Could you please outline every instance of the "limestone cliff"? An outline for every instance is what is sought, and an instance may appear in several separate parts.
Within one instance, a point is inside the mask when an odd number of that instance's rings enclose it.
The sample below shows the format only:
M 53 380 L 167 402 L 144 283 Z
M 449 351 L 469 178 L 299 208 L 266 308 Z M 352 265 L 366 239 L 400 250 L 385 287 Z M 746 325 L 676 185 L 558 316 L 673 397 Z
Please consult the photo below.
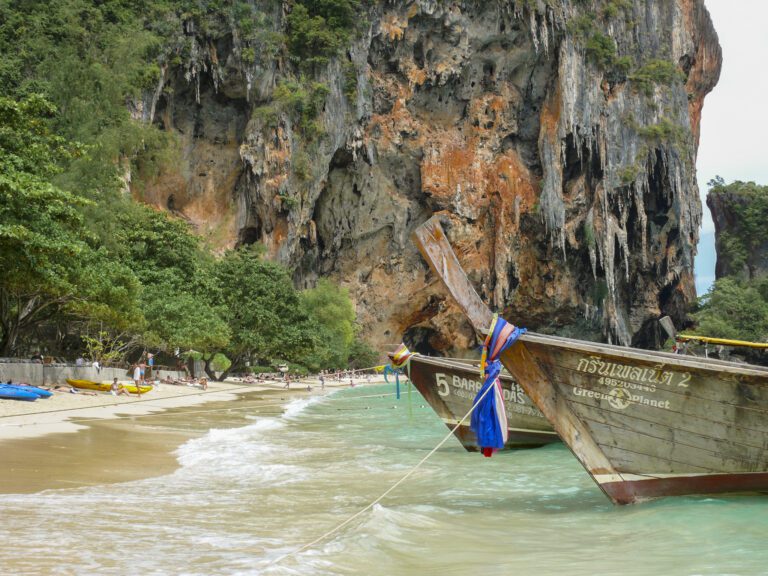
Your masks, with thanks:
M 716 268 L 716 279 L 731 276 L 749 280 L 768 274 L 768 236 L 765 232 L 768 215 L 768 186 L 761 186 L 754 183 L 737 181 L 727 185 L 721 180 L 716 182 L 707 195 L 707 205 L 710 209 L 715 227 L 715 236 L 717 257 Z
M 658 342 L 654 320 L 665 313 L 680 323 L 694 295 L 693 260 L 702 210 L 694 177 L 699 121 L 704 96 L 717 82 L 721 60 L 719 45 L 703 0 L 648 2 L 641 0 L 392 0 L 368 3 L 366 22 L 347 49 L 313 74 L 321 101 L 311 126 L 278 102 L 299 75 L 297 65 L 278 50 L 268 58 L 247 58 L 237 33 L 213 37 L 185 28 L 189 49 L 180 63 L 166 65 L 159 88 L 137 107 L 145 118 L 179 134 L 180 162 L 141 189 L 142 200 L 187 215 L 215 245 L 264 242 L 271 256 L 293 268 L 298 285 L 310 285 L 320 276 L 332 276 L 350 288 L 368 339 L 384 347 L 404 340 L 419 351 L 463 350 L 477 343 L 467 324 L 430 273 L 409 239 L 411 231 L 435 212 L 445 214 L 450 238 L 482 297 L 513 322 L 538 330 L 644 346 Z M 273 32 L 284 30 L 293 2 L 253 2 Z

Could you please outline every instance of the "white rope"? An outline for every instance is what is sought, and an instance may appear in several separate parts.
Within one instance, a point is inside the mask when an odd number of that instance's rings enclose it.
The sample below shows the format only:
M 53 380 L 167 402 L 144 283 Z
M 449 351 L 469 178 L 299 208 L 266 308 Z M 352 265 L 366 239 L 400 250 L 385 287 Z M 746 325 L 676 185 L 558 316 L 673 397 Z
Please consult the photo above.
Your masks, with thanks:
M 266 564 L 266 566 L 271 566 L 279 563 L 288 558 L 296 555 L 308 549 L 332 535 L 336 533 L 348 524 L 376 505 L 407 479 L 431 457 L 444 443 L 448 441 L 461 424 L 469 417 L 472 412 L 494 386 L 489 386 L 483 394 L 478 398 L 470 409 L 457 423 L 441 441 L 410 470 L 381 495 L 369 504 L 330 530 L 314 540 Z

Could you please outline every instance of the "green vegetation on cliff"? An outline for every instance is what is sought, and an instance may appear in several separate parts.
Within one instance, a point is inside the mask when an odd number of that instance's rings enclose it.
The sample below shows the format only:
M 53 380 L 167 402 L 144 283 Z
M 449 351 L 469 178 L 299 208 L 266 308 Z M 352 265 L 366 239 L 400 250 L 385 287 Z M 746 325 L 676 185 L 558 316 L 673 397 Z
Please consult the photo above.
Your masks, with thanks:
M 304 69 L 313 71 L 324 65 L 343 48 L 348 45 L 358 20 L 359 0 L 296 0 L 292 5 L 291 13 L 288 17 L 288 47 L 295 62 Z
M 717 248 L 718 252 L 718 278 L 708 293 L 700 299 L 699 309 L 694 315 L 697 325 L 696 332 L 708 336 L 764 342 L 768 341 L 768 237 L 765 232 L 768 219 L 768 186 L 761 186 L 754 183 L 736 181 L 727 185 L 722 178 L 718 177 L 710 182 L 710 189 L 707 201 L 718 224 Z
M 728 214 L 723 214 L 724 224 L 719 232 L 718 245 L 718 258 L 728 265 L 722 268 L 743 279 L 753 278 L 761 272 L 758 262 L 760 258 L 768 259 L 767 249 L 768 237 L 766 233 L 766 224 L 768 220 L 768 187 L 749 182 L 735 181 L 728 185 L 719 177 L 710 182 L 708 204 L 720 206 Z
M 0 0 L 0 200 L 0 354 L 7 355 L 46 347 L 51 353 L 72 353 L 86 345 L 97 356 L 111 359 L 147 347 L 172 353 L 175 349 L 200 351 L 210 362 L 225 355 L 231 362 L 230 370 L 242 369 L 246 362 L 290 361 L 314 369 L 344 366 L 353 355 L 364 356 L 369 350 L 357 339 L 354 313 L 347 293 L 326 282 L 303 294 L 293 287 L 287 270 L 265 260 L 257 249 L 234 250 L 216 258 L 201 242 L 187 222 L 133 202 L 126 192 L 126 176 L 139 183 L 176 157 L 174 137 L 154 126 L 134 119 L 144 116 L 147 97 L 160 88 L 165 67 L 195 67 L 201 51 L 198 39 L 231 36 L 239 42 L 238 54 L 246 64 L 288 49 L 300 59 L 310 54 L 310 68 L 328 61 L 352 35 L 359 3 L 355 0 L 294 1 L 288 37 L 274 30 L 267 12 L 279 12 L 280 2 L 233 0 L 62 0 L 58 2 Z M 276 91 L 288 113 L 308 135 L 327 87 L 308 81 L 309 92 L 294 91 L 287 80 Z

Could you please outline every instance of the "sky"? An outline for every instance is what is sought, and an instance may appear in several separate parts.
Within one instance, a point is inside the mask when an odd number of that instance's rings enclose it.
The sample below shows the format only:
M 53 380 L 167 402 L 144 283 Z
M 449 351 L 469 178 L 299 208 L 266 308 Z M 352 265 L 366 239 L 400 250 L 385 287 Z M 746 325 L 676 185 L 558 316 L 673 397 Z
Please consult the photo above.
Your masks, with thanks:
M 768 32 L 768 0 L 705 0 L 705 4 L 710 13 L 723 53 L 723 63 L 719 82 L 705 99 L 702 113 L 700 141 L 697 162 L 697 178 L 703 205 L 703 223 L 698 255 L 695 264 L 697 292 L 701 295 L 706 292 L 714 279 L 715 252 L 714 247 L 714 228 L 709 210 L 706 206 L 707 181 L 719 174 L 729 183 L 735 180 L 751 181 L 768 186 L 768 107 L 765 103 L 768 98 Z

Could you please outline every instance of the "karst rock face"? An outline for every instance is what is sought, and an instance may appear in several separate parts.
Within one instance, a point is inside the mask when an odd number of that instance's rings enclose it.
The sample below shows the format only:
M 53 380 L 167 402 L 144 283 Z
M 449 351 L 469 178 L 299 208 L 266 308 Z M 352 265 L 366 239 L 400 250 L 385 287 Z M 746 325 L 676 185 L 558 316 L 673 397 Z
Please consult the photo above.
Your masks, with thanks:
M 414 229 L 433 214 L 440 214 L 462 264 L 484 300 L 512 322 L 542 331 L 644 346 L 657 344 L 656 318 L 667 313 L 679 322 L 694 295 L 693 261 L 702 211 L 694 173 L 702 99 L 718 81 L 721 51 L 703 0 L 524 1 L 500 0 L 455 1 L 417 0 L 371 2 L 365 27 L 342 54 L 314 76 L 329 88 L 316 121 L 323 133 L 310 140 L 287 112 L 268 121 L 254 111 L 272 102 L 276 84 L 296 71 L 284 57 L 243 67 L 238 61 L 237 38 L 197 39 L 197 63 L 165 70 L 162 82 L 174 90 L 149 95 L 138 112 L 178 134 L 182 149 L 177 165 L 143 187 L 142 200 L 184 214 L 218 247 L 261 241 L 271 257 L 291 267 L 298 286 L 311 286 L 319 276 L 330 276 L 349 288 L 367 339 L 385 348 L 404 340 L 419 351 L 443 353 L 469 349 L 478 341 L 409 238 Z M 263 3 L 275 30 L 283 30 L 290 3 Z M 660 63 L 672 63 L 673 76 L 658 74 Z
M 715 243 L 717 255 L 715 274 L 717 279 L 733 276 L 751 280 L 768 274 L 768 235 L 765 231 L 764 211 L 754 204 L 766 205 L 764 198 L 768 198 L 768 186 L 756 186 L 753 182 L 745 183 L 737 181 L 728 186 L 719 185 L 709 190 L 706 201 L 711 213 L 715 229 Z M 742 246 L 743 254 L 734 254 L 731 246 L 729 250 L 730 239 L 738 239 L 737 245 Z M 749 219 L 756 223 L 746 222 L 744 216 L 753 205 L 758 215 Z

